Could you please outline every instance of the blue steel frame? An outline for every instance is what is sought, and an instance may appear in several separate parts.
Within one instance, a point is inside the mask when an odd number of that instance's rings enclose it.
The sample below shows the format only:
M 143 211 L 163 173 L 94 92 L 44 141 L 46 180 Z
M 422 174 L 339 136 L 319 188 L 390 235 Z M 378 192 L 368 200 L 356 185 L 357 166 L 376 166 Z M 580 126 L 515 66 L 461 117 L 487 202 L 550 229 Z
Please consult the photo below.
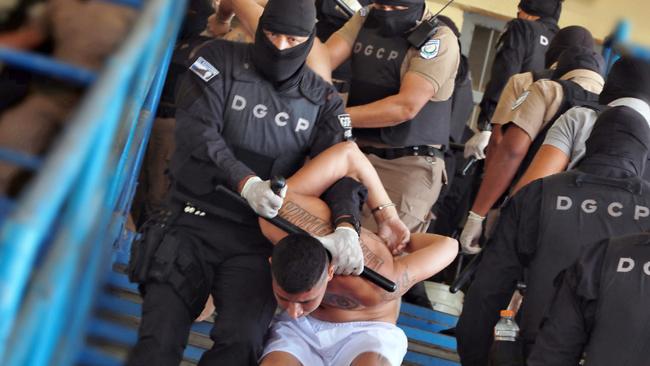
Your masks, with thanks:
M 78 358 L 96 292 L 110 265 L 111 249 L 122 233 L 142 158 L 177 33 L 185 10 L 186 0 L 164 0 L 132 1 L 116 0 L 115 2 L 139 7 L 143 4 L 140 17 L 128 37 L 96 79 L 86 79 L 92 84 L 69 125 L 45 159 L 37 175 L 22 194 L 0 228 L 0 364 L 8 366 L 39 365 L 69 365 L 75 363 Z M 23 62 L 39 68 L 48 62 L 15 52 Z M 44 247 L 47 240 L 51 244 L 38 267 L 34 265 L 36 256 Z M 72 70 L 63 66 L 64 73 Z

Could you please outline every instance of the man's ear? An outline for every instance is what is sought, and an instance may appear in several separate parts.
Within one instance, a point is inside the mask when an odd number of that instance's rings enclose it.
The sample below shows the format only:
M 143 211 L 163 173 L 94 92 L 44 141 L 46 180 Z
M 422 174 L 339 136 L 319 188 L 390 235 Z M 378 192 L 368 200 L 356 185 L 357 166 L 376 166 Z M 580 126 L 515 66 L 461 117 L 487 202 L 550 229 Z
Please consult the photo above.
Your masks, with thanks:
M 327 281 L 333 280 L 332 279 L 334 275 L 334 266 L 333 264 L 329 264 L 327 270 Z
M 272 264 L 272 257 L 269 257 L 268 260 L 269 264 Z

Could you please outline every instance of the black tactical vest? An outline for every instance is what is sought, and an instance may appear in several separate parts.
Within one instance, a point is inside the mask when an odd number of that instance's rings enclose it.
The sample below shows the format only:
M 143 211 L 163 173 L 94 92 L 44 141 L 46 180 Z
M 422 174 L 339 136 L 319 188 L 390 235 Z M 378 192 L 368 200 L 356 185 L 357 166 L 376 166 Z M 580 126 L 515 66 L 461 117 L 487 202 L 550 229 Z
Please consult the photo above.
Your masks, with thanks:
M 364 24 L 356 38 L 353 48 L 352 59 L 352 77 L 348 105 L 354 106 L 367 104 L 399 93 L 401 81 L 401 67 L 410 45 L 406 39 L 401 37 L 393 37 L 387 38 L 380 35 L 377 28 L 369 27 Z M 440 102 L 428 101 L 415 118 L 392 127 L 365 129 L 358 129 L 354 131 L 355 136 L 365 139 L 381 142 L 396 147 L 422 145 L 448 145 L 451 113 L 451 97 L 447 100 Z
M 264 180 L 274 175 L 290 176 L 301 166 L 308 151 L 312 132 L 317 119 L 320 106 L 303 96 L 299 88 L 293 88 L 287 91 L 280 93 L 273 88 L 272 84 L 262 79 L 254 72 L 241 65 L 234 67 L 232 86 L 225 99 L 224 114 L 225 125 L 221 133 L 236 157 L 252 169 Z
M 530 53 L 527 54 L 523 61 L 521 69 L 522 71 L 543 70 L 545 67 L 545 55 L 549 45 L 555 35 L 558 31 L 558 25 L 550 18 L 545 18 L 535 21 L 523 21 L 529 29 L 529 45 L 528 45 Z
M 577 259 L 583 247 L 610 237 L 650 230 L 650 184 L 638 178 L 618 179 L 602 177 L 575 171 L 571 171 L 544 178 L 542 185 L 542 205 L 536 255 L 528 265 L 527 282 L 527 291 L 521 311 L 521 335 L 526 343 L 533 343 L 540 324 L 554 293 L 553 281 L 559 272 L 568 267 Z
M 471 115 L 473 105 L 472 80 L 468 71 L 460 75 L 460 68 L 456 78 L 452 99 L 452 108 L 450 122 L 450 139 L 457 143 L 461 143 L 463 135 L 465 132 L 467 122 Z M 467 59 L 464 55 L 461 55 L 461 64 L 465 64 L 465 67 L 469 67 Z
M 549 130 L 560 116 L 570 109 L 577 106 L 588 107 L 600 111 L 603 107 L 598 104 L 598 94 L 590 92 L 584 89 L 578 84 L 569 80 L 553 80 L 562 86 L 563 92 L 563 99 L 561 104 L 554 116 L 549 121 L 541 130 L 531 144 L 525 156 L 520 165 L 512 182 L 511 189 L 519 180 L 526 171 L 543 143 Z
M 638 235 L 613 240 L 608 244 L 603 264 L 595 323 L 586 350 L 586 366 L 607 366 L 612 365 L 629 366 L 650 364 L 649 352 L 650 348 L 650 237 L 646 235 Z

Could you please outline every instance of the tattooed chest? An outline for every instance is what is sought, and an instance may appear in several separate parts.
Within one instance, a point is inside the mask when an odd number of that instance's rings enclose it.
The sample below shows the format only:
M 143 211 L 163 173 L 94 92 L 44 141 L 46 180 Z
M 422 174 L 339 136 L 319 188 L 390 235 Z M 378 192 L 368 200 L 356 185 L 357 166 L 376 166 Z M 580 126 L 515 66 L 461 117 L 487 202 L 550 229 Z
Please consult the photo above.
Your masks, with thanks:
M 341 309 L 350 310 L 357 309 L 361 307 L 361 305 L 359 301 L 351 297 L 345 295 L 329 293 L 326 293 L 323 299 L 322 303 L 327 306 Z

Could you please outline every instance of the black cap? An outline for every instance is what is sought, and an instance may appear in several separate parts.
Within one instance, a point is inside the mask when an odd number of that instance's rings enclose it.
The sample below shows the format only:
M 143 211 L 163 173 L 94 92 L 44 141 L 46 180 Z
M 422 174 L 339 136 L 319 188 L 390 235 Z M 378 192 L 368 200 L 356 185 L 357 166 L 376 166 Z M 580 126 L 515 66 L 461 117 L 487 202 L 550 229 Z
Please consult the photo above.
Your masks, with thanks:
M 644 100 L 645 102 L 650 103 L 650 62 L 634 57 L 622 57 L 613 65 L 607 77 L 603 90 L 600 95 L 599 99 L 599 103 L 605 105 L 617 99 L 625 97 L 632 97 Z
M 561 0 L 521 0 L 518 6 L 519 8 L 529 14 L 534 16 L 545 17 L 553 17 L 557 15 L 558 9 L 561 5 Z
M 562 28 L 553 38 L 545 55 L 545 67 L 550 68 L 558 59 L 561 53 L 572 46 L 578 46 L 593 50 L 595 45 L 595 41 L 590 31 L 583 27 L 579 26 L 567 26 L 569 27 Z
M 603 57 L 592 49 L 576 46 L 572 46 L 563 52 L 558 59 L 558 65 L 552 76 L 553 79 L 558 79 L 570 71 L 578 69 L 584 69 L 593 71 L 603 75 L 605 66 Z
M 264 30 L 294 36 L 310 36 L 314 29 L 316 21 L 316 10 L 314 0 L 269 0 L 260 19 L 259 25 Z

